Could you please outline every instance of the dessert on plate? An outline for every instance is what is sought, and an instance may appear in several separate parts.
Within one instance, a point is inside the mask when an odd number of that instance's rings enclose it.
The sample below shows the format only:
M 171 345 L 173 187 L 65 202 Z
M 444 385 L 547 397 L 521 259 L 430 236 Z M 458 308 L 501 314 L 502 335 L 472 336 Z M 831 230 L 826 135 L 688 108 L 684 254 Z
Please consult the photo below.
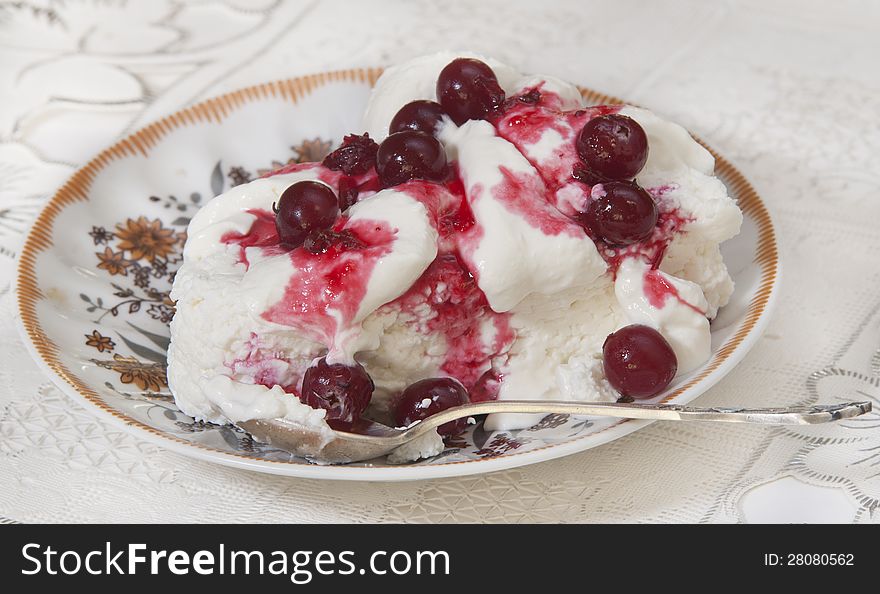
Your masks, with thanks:
M 360 130 L 353 131 L 321 162 L 290 165 L 214 198 L 194 216 L 171 296 L 177 301 L 168 356 L 168 383 L 181 410 L 198 419 L 219 423 L 278 418 L 301 424 L 330 439 L 333 429 L 355 430 L 363 417 L 405 427 L 449 407 L 487 399 L 611 401 L 654 398 L 676 377 L 703 366 L 711 354 L 710 323 L 734 289 L 718 245 L 738 233 L 743 215 L 713 172 L 715 159 L 683 129 L 644 109 L 626 105 L 586 106 L 577 87 L 550 76 L 526 76 L 493 59 L 443 52 L 389 68 L 376 83 Z M 467 425 L 463 419 L 391 456 L 401 460 L 432 456 L 443 450 L 443 438 L 461 433 Z M 490 415 L 484 422 L 490 430 L 525 428 L 540 420 L 529 415 Z

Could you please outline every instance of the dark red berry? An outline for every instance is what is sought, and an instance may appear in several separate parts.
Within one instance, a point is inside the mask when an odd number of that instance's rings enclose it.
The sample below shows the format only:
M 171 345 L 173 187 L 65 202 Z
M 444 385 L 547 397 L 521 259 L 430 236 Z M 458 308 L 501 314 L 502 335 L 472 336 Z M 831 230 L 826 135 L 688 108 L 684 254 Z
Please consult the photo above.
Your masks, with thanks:
M 456 124 L 460 125 L 471 119 L 486 119 L 500 110 L 505 100 L 505 94 L 491 68 L 482 61 L 468 58 L 458 58 L 449 63 L 439 74 L 436 87 L 437 100 Z
M 602 184 L 604 195 L 593 200 L 589 203 L 585 212 L 580 215 L 579 219 L 590 232 L 591 236 L 613 246 L 624 246 L 643 241 L 651 237 L 658 220 L 659 212 L 653 198 L 643 189 L 633 182 L 611 181 Z
M 339 212 L 337 198 L 329 187 L 322 183 L 314 181 L 300 181 L 290 186 L 284 191 L 275 207 L 275 223 L 281 245 L 289 249 L 298 248 L 312 231 L 330 228 L 334 223 Z
M 576 140 L 576 148 L 580 157 L 592 172 L 603 178 L 611 180 L 631 180 L 645 165 L 648 154 L 648 146 L 647 137 L 642 127 L 632 118 L 617 114 L 608 114 L 591 119 L 583 127 Z
M 347 175 L 357 175 L 365 173 L 374 166 L 378 147 L 377 143 L 366 133 L 362 135 L 346 135 L 340 147 L 326 156 L 322 164 L 329 169 L 336 171 L 340 170 Z
M 376 168 L 383 186 L 388 187 L 397 185 L 413 179 L 425 179 L 433 181 L 442 181 L 447 175 L 448 171 L 445 151 L 439 141 L 431 135 L 411 130 L 406 130 L 389 135 L 380 145 L 376 161 Z
M 433 101 L 423 100 L 416 100 L 405 105 L 399 110 L 390 123 L 389 130 L 390 134 L 406 130 L 418 131 L 433 135 L 446 113 L 441 105 Z
M 405 427 L 452 407 L 463 405 L 469 402 L 468 394 L 463 386 L 457 380 L 450 378 L 431 378 L 416 382 L 407 387 L 401 395 L 396 404 L 395 413 L 395 422 L 398 427 Z M 437 430 L 442 436 L 455 435 L 464 431 L 467 426 L 466 417 L 440 425 Z
M 662 392 L 674 378 L 677 370 L 677 359 L 670 345 L 660 333 L 651 327 L 640 325 L 631 325 L 620 329 L 607 337 L 603 346 L 604 366 L 605 375 L 611 385 L 625 397 L 637 399 L 648 399 Z
M 307 369 L 304 376 L 300 400 L 311 407 L 326 410 L 325 419 L 335 428 L 345 428 L 359 419 L 369 404 L 374 388 L 374 383 L 364 368 L 355 362 L 353 366 L 342 364 L 328 364 L 325 358 L 321 358 L 312 366 Z

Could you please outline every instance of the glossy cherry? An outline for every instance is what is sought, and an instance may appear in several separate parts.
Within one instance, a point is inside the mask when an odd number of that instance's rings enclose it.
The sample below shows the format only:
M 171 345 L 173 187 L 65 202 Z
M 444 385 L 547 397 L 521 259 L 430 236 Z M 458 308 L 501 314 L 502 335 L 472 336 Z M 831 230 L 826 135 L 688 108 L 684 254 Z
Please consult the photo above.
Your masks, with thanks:
M 456 124 L 460 125 L 471 119 L 486 119 L 501 109 L 505 100 L 505 94 L 491 68 L 482 61 L 469 58 L 458 58 L 449 63 L 439 74 L 436 87 L 436 94 L 440 104 Z
M 576 140 L 576 147 L 578 154 L 592 173 L 609 180 L 630 180 L 645 166 L 648 154 L 648 144 L 647 137 L 642 127 L 632 118 L 618 114 L 608 114 L 591 119 L 583 127 Z
M 399 110 L 390 123 L 389 130 L 390 134 L 406 130 L 418 131 L 433 135 L 446 112 L 438 102 L 424 100 L 416 100 L 405 105 Z
M 406 130 L 389 135 L 381 144 L 377 154 L 376 167 L 380 180 L 385 187 L 394 186 L 413 179 L 425 179 L 433 181 L 441 181 L 447 176 L 448 172 L 445 150 L 437 139 L 427 133 L 410 130 Z
M 281 245 L 289 249 L 300 247 L 311 232 L 331 227 L 339 213 L 338 201 L 334 193 L 327 185 L 314 181 L 300 181 L 285 189 L 275 207 L 275 223 Z
M 407 387 L 398 399 L 395 409 L 395 422 L 398 427 L 404 427 L 452 407 L 463 405 L 470 401 L 466 390 L 457 380 L 450 378 L 431 378 L 416 382 Z M 466 417 L 440 425 L 437 430 L 443 436 L 460 434 L 468 427 Z
M 321 358 L 305 371 L 300 399 L 304 403 L 312 407 L 327 410 L 325 418 L 334 428 L 344 429 L 359 419 L 369 404 L 374 388 L 374 383 L 364 368 L 356 362 L 352 365 L 340 364 L 328 364 L 325 358 Z
M 625 397 L 637 399 L 648 399 L 662 392 L 674 378 L 677 370 L 677 359 L 670 345 L 658 331 L 648 326 L 635 324 L 624 327 L 608 336 L 603 346 L 604 366 L 605 375 L 611 385 Z
M 603 194 L 589 203 L 585 212 L 578 217 L 581 222 L 590 232 L 591 236 L 613 246 L 624 246 L 643 241 L 651 237 L 658 220 L 659 211 L 652 197 L 643 189 L 633 182 L 610 181 L 602 184 Z

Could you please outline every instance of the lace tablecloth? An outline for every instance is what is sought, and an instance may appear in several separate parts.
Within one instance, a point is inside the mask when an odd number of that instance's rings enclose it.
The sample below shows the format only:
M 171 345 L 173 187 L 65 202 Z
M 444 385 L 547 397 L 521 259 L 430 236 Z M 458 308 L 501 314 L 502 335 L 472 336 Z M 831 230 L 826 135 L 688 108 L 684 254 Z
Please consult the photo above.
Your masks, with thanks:
M 869 0 L 832 3 L 752 0 L 712 3 L 693 1 L 403 1 L 317 2 L 258 0 L 117 2 L 32 0 L 0 3 L 0 448 L 0 521 L 83 521 L 524 522 L 549 521 L 666 522 L 873 522 L 880 518 L 880 415 L 817 430 L 659 423 L 610 444 L 564 459 L 482 476 L 398 484 L 325 482 L 259 475 L 189 459 L 141 441 L 99 421 L 56 389 L 27 357 L 15 328 L 12 284 L 16 255 L 29 221 L 68 175 L 114 139 L 186 104 L 249 84 L 329 69 L 386 64 L 444 48 L 468 47 L 532 71 L 552 74 L 641 103 L 687 126 L 736 162 L 766 200 L 779 227 L 784 274 L 782 297 L 767 333 L 741 365 L 697 403 L 771 405 L 869 398 L 880 406 L 880 107 L 876 60 L 880 52 L 880 5 Z

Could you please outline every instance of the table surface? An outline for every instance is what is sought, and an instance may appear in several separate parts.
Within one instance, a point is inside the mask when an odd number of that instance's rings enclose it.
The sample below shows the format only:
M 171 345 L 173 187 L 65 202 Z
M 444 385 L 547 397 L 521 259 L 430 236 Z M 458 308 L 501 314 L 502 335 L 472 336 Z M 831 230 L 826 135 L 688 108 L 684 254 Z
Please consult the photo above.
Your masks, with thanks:
M 399 484 L 327 482 L 258 475 L 189 459 L 120 433 L 62 395 L 27 357 L 16 331 L 12 280 L 23 233 L 42 205 L 75 169 L 121 136 L 187 104 L 249 84 L 330 69 L 388 64 L 435 50 L 461 48 L 492 55 L 523 70 L 555 75 L 644 105 L 685 125 L 734 161 L 764 196 L 780 232 L 783 275 L 781 299 L 768 331 L 742 364 L 696 404 L 777 406 L 842 399 L 880 399 L 880 231 L 880 77 L 880 4 L 870 1 L 588 1 L 263 1 L 36 2 L 0 3 L 0 393 L 0 521 L 469 522 L 877 522 L 880 515 L 880 414 L 842 426 L 801 429 L 659 423 L 612 443 L 568 458 L 487 475 Z

